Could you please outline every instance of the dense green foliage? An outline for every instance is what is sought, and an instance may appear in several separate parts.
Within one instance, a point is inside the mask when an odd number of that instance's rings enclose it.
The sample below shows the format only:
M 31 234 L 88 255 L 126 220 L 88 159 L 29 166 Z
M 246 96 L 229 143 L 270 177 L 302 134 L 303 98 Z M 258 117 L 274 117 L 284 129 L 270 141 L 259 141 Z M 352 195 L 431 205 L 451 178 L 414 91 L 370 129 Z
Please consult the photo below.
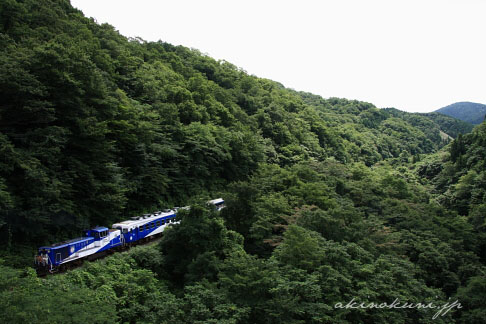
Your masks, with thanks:
M 5 249 L 0 269 L 0 321 L 8 323 L 33 322 L 82 323 L 481 323 L 484 319 L 486 243 L 486 123 L 471 131 L 468 125 L 439 114 L 411 114 L 392 109 L 378 109 L 372 104 L 293 91 L 276 82 L 251 76 L 226 61 L 217 61 L 194 50 L 161 42 L 154 43 L 122 37 L 109 24 L 98 25 L 64 0 L 5 0 L 0 3 L 0 239 Z M 37 245 L 72 237 L 88 226 L 110 224 L 145 211 L 190 203 L 192 208 L 179 214 L 180 224 L 168 228 L 159 244 L 116 254 L 68 273 L 40 280 L 31 269 L 22 270 Z M 397 309 L 340 309 L 334 305 L 353 301 L 391 304 L 396 298 L 402 302 L 443 304 L 458 298 L 465 308 L 432 319 L 437 310 Z M 228 203 L 220 213 L 209 210 L 202 202 L 218 194 Z
M 481 236 L 477 236 L 478 244 L 476 253 L 481 257 L 482 261 L 486 263 L 486 224 L 485 220 L 486 210 L 486 123 L 482 123 L 474 129 L 472 133 L 457 138 L 450 146 L 449 151 L 434 155 L 427 160 L 417 164 L 417 173 L 424 178 L 424 181 L 432 186 L 437 194 L 437 199 L 441 204 L 467 218 L 469 222 Z
M 472 124 L 477 125 L 481 123 L 485 120 L 486 112 L 486 105 L 477 103 L 467 102 L 458 102 L 439 109 L 435 112 L 453 117 Z
M 421 115 L 425 116 L 433 120 L 439 126 L 441 131 L 442 131 L 453 138 L 457 138 L 458 134 L 465 134 L 471 132 L 474 126 L 471 124 L 455 118 L 439 113 L 432 112 L 434 113 L 426 113 Z
M 321 161 L 332 156 L 342 162 L 362 161 L 369 165 L 390 157 L 409 158 L 414 155 L 432 152 L 443 144 L 437 125 L 418 115 L 389 113 L 366 103 L 341 99 L 330 99 L 289 91 L 278 83 L 251 76 L 227 62 L 214 60 L 196 51 L 163 43 L 149 43 L 136 39 L 127 40 L 108 25 L 98 25 L 64 1 L 9 1 L 1 3 L 0 95 L 2 99 L 0 115 L 0 148 L 3 158 L 0 167 L 0 197 L 2 233 L 8 244 L 17 243 L 27 236 L 35 243 L 55 240 L 62 236 L 69 236 L 90 225 L 106 225 L 140 212 L 160 206 L 187 203 L 188 198 L 202 192 L 215 192 L 230 182 L 244 179 L 257 168 L 258 163 L 265 162 L 286 166 L 309 160 Z

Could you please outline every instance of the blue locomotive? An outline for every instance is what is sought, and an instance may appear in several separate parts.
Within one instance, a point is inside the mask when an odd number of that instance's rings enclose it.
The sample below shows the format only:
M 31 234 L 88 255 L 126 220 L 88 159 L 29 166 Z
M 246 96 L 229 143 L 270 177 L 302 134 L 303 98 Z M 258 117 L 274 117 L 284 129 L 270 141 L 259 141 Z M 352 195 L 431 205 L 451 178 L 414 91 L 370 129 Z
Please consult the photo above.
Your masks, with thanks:
M 145 214 L 141 216 L 132 217 L 132 219 L 113 224 L 111 229 L 99 226 L 84 232 L 84 236 L 55 244 L 40 247 L 35 258 L 35 267 L 39 273 L 53 273 L 72 265 L 77 265 L 86 259 L 91 260 L 99 257 L 109 252 L 115 251 L 149 239 L 161 234 L 167 226 L 177 223 L 176 218 L 177 210 L 182 209 L 188 209 L 189 207 L 176 208 L 169 210 L 160 211 L 150 214 Z M 224 201 L 221 197 L 208 202 L 208 204 L 214 205 L 218 211 L 224 208 Z

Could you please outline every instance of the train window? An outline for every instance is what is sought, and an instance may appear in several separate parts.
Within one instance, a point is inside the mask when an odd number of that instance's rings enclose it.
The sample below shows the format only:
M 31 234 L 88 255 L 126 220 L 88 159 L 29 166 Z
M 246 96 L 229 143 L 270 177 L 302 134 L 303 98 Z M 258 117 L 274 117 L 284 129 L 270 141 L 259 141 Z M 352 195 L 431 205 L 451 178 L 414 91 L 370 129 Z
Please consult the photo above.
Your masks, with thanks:
M 151 223 L 151 228 L 154 228 L 155 227 L 155 223 Z
M 156 221 L 156 225 L 158 228 L 161 224 L 160 223 L 160 221 Z
M 95 232 L 94 234 L 94 238 L 96 239 L 100 238 L 99 232 Z
M 128 233 L 128 229 L 126 228 L 125 228 L 121 231 L 125 234 Z
M 149 230 L 150 226 L 149 228 L 149 224 L 146 224 L 145 226 L 145 230 Z
M 144 230 L 143 226 L 140 226 L 139 229 L 139 231 L 143 231 Z

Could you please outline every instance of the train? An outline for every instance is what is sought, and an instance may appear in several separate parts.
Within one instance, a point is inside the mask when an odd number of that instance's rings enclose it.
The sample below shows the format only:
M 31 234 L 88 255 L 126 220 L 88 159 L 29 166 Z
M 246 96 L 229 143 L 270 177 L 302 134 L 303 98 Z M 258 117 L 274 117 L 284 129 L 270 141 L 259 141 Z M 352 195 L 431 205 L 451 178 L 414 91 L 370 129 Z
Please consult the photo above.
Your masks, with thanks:
M 124 249 L 136 244 L 147 241 L 161 234 L 167 227 L 177 223 L 176 219 L 177 211 L 191 208 L 187 206 L 185 207 L 179 207 L 133 217 L 129 220 L 113 224 L 111 228 L 101 226 L 97 226 L 91 229 L 85 230 L 82 237 L 77 238 L 45 246 L 40 247 L 34 258 L 34 265 L 38 274 L 54 273 L 80 264 L 85 260 L 93 260 L 110 253 Z M 218 198 L 208 201 L 208 204 L 213 206 L 218 211 L 225 207 L 223 198 Z

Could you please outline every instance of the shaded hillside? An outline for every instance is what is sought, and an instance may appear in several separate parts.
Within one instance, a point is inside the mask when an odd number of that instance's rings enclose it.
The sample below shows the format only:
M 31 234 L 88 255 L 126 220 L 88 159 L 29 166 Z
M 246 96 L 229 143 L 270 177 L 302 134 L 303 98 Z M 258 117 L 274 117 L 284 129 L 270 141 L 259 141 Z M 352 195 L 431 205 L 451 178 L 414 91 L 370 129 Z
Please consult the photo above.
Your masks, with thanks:
M 430 134 L 435 134 L 439 130 L 454 138 L 461 134 L 469 133 L 475 127 L 471 124 L 450 116 L 445 115 L 438 113 L 410 113 L 391 108 L 385 108 L 384 110 L 394 116 L 400 117 L 421 130 Z
M 471 123 L 465 122 L 459 119 L 439 113 L 427 113 L 421 114 L 433 120 L 437 124 L 438 124 L 441 130 L 455 139 L 459 134 L 465 134 L 471 132 L 474 126 Z
M 447 151 L 432 156 L 428 162 L 421 163 L 418 171 L 420 175 L 430 180 L 434 185 L 444 204 L 450 208 L 456 210 L 462 215 L 466 216 L 471 214 L 477 209 L 483 208 L 486 203 L 486 134 L 486 122 L 475 127 L 471 134 L 461 135 L 450 144 Z M 484 215 L 476 215 L 481 218 L 484 223 Z
M 393 108 L 384 108 L 383 110 L 394 116 L 400 117 L 416 127 L 429 134 L 435 134 L 438 130 L 443 132 L 454 138 L 460 133 L 464 134 L 469 132 L 473 129 L 473 125 L 452 117 L 438 113 L 409 113 Z
M 427 160 L 417 164 L 417 174 L 432 185 L 437 194 L 437 199 L 446 207 L 467 218 L 469 222 L 480 235 L 476 253 L 481 256 L 482 260 L 486 262 L 486 217 L 486 127 L 486 123 L 481 123 L 470 133 L 463 136 L 459 135 L 445 150 L 431 156 Z
M 479 124 L 485 120 L 486 112 L 486 105 L 477 103 L 467 102 L 458 102 L 436 110 L 435 112 L 450 116 L 475 125 Z

